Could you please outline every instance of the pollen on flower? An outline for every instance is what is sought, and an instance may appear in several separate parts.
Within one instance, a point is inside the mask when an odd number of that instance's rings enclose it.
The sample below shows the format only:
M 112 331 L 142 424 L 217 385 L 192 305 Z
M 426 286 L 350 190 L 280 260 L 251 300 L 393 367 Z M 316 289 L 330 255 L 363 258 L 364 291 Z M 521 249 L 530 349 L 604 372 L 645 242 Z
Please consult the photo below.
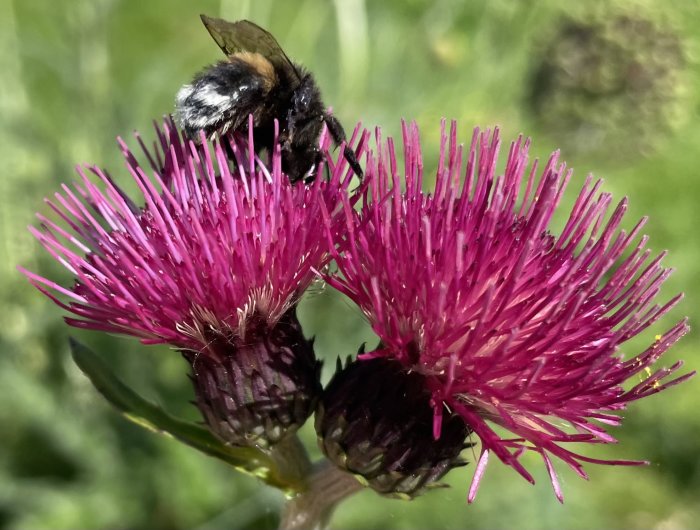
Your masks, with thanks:
M 665 252 L 653 257 L 641 232 L 647 220 L 643 218 L 628 230 L 621 227 L 628 199 L 615 204 L 610 194 L 601 191 L 602 182 L 587 177 L 558 236 L 550 232 L 549 224 L 573 175 L 555 152 L 544 164 L 529 161 L 529 141 L 520 137 L 509 146 L 503 174 L 496 171 L 501 142 L 499 131 L 475 131 L 467 148 L 458 143 L 455 122 L 448 132 L 444 127 L 433 191 L 423 192 L 423 164 L 417 126 L 403 124 L 404 169 L 400 169 L 392 139 L 383 142 L 378 130 L 375 151 L 369 153 L 359 211 L 345 198 L 346 230 L 332 232 L 338 273 L 325 275 L 329 284 L 358 304 L 382 342 L 377 350 L 361 355 L 361 359 L 389 358 L 424 376 L 434 408 L 433 429 L 436 440 L 442 435 L 443 410 L 456 412 L 481 441 L 481 452 L 467 499 L 474 500 L 491 452 L 530 482 L 535 481 L 520 459 L 527 450 L 541 456 L 557 497 L 563 498 L 554 464 L 556 457 L 586 479 L 583 463 L 638 465 L 640 461 L 595 459 L 567 448 L 568 444 L 616 442 L 605 428 L 621 424 L 619 413 L 629 403 L 687 380 L 693 373 L 672 376 L 683 366 L 680 361 L 667 368 L 654 368 L 655 362 L 690 329 L 683 318 L 641 352 L 625 360 L 618 346 L 648 329 L 682 299 L 682 294 L 665 301 L 656 300 L 661 286 L 672 271 L 661 264 Z M 643 370 L 648 376 L 637 384 L 627 385 Z M 333 218 L 324 210 L 325 222 L 330 235 Z

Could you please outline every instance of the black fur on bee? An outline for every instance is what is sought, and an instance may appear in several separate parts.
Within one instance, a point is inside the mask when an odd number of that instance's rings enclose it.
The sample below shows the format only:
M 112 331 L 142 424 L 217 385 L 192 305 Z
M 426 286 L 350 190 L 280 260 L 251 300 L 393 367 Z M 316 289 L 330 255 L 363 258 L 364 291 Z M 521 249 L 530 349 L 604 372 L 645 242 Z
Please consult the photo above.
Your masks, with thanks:
M 322 157 L 318 144 L 324 123 L 337 146 L 346 141 L 346 134 L 340 122 L 325 110 L 320 91 L 311 73 L 300 66 L 291 62 L 272 35 L 252 22 L 245 20 L 232 23 L 202 15 L 202 21 L 227 58 L 206 68 L 195 76 L 191 83 L 182 87 L 176 96 L 177 117 L 187 136 L 197 141 L 202 130 L 207 137 L 232 131 L 247 131 L 249 114 L 253 116 L 253 133 L 256 149 L 271 149 L 275 133 L 274 126 L 275 118 L 279 123 L 279 140 L 282 152 L 282 168 L 293 182 L 312 175 Z M 353 151 L 346 145 L 344 155 L 354 172 L 362 178 L 362 171 Z

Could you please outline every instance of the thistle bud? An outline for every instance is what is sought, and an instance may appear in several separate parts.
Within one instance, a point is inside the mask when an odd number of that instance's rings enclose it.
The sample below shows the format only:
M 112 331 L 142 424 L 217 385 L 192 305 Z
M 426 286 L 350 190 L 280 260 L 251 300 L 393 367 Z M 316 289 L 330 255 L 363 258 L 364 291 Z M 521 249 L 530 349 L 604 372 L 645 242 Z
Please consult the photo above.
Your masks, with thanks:
M 183 354 L 192 366 L 192 379 L 195 389 L 196 403 L 211 431 L 225 442 L 235 445 L 246 445 L 267 448 L 297 430 L 312 413 L 322 389 L 320 382 L 320 362 L 315 359 L 312 340 L 305 339 L 293 307 L 273 328 L 262 327 L 246 335 L 246 340 L 211 344 L 207 355 L 200 355 L 191 350 L 183 350 Z
M 409 499 L 423 493 L 426 489 L 440 485 L 437 481 L 453 468 L 467 464 L 459 457 L 461 450 L 469 445 L 464 442 L 470 432 L 462 419 L 444 409 L 441 435 L 438 440 L 433 437 L 433 409 L 430 392 L 426 388 L 425 377 L 417 372 L 409 372 L 397 361 L 380 358 L 350 363 L 344 369 L 340 366 L 325 391 L 317 411 L 315 426 L 321 449 L 336 466 L 353 474 L 380 494 Z

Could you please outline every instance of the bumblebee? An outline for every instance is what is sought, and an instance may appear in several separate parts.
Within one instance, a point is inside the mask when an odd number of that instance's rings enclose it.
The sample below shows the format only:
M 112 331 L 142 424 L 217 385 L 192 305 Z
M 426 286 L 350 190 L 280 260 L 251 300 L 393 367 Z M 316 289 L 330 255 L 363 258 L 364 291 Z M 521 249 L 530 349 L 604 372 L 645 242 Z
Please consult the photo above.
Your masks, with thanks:
M 262 28 L 247 20 L 232 22 L 200 15 L 204 25 L 228 58 L 206 68 L 195 76 L 191 83 L 183 86 L 176 96 L 176 115 L 188 138 L 198 141 L 202 130 L 207 137 L 232 131 L 248 131 L 249 115 L 253 115 L 253 134 L 256 148 L 272 150 L 274 138 L 274 120 L 278 119 L 283 169 L 293 182 L 312 175 L 322 156 L 318 148 L 318 142 L 324 123 L 337 146 L 346 140 L 346 134 L 340 122 L 326 111 L 317 85 L 311 73 L 289 59 L 273 36 Z M 349 147 L 345 147 L 344 155 L 354 172 L 361 177 L 362 171 L 354 153 Z

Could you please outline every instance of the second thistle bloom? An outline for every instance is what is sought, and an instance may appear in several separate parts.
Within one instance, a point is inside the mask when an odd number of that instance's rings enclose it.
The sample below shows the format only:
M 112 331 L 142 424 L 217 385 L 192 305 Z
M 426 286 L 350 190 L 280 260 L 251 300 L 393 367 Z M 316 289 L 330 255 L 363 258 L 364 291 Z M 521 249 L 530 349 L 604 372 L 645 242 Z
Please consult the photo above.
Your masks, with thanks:
M 400 362 L 407 374 L 420 373 L 433 408 L 432 437 L 443 437 L 445 414 L 457 414 L 481 441 L 481 453 L 468 499 L 473 500 L 491 452 L 531 482 L 535 481 L 519 459 L 526 450 L 541 455 L 558 498 L 562 497 L 553 462 L 556 457 L 586 478 L 582 463 L 633 464 L 642 462 L 604 461 L 585 456 L 566 447 L 570 443 L 610 443 L 616 441 L 603 427 L 621 423 L 617 412 L 632 401 L 654 394 L 691 376 L 670 377 L 682 364 L 653 370 L 652 364 L 689 329 L 682 320 L 637 355 L 624 357 L 619 346 L 644 331 L 675 305 L 681 296 L 657 304 L 655 297 L 671 270 L 660 265 L 664 254 L 654 256 L 646 249 L 647 237 L 639 235 L 646 220 L 642 219 L 629 233 L 619 229 L 628 204 L 625 198 L 614 207 L 610 194 L 600 192 L 601 183 L 587 179 L 558 237 L 548 230 L 571 174 L 554 153 L 540 171 L 537 162 L 528 168 L 529 141 L 517 140 L 510 146 L 503 175 L 496 170 L 501 142 L 498 132 L 476 132 L 467 151 L 458 145 L 454 122 L 448 136 L 444 131 L 433 193 L 422 191 L 423 165 L 416 126 L 403 126 L 405 176 L 401 177 L 391 139 L 385 147 L 378 138 L 378 153 L 369 157 L 361 209 L 357 212 L 346 202 L 346 228 L 335 241 L 338 273 L 327 277 L 328 282 L 358 304 L 381 340 L 379 348 L 361 358 L 385 358 Z M 330 234 L 336 233 L 332 215 L 326 216 Z M 364 426 L 370 434 L 378 425 Z
M 198 405 L 211 429 L 226 442 L 267 447 L 297 429 L 313 410 L 320 389 L 319 370 L 311 342 L 304 338 L 294 308 L 315 277 L 315 271 L 330 260 L 327 238 L 317 226 L 322 206 L 340 214 L 340 200 L 348 185 L 344 161 L 330 167 L 330 179 L 317 178 L 312 185 L 293 185 L 281 169 L 281 155 L 278 147 L 265 163 L 255 156 L 251 138 L 225 137 L 218 142 L 198 145 L 185 140 L 170 120 L 159 131 L 159 148 L 144 153 L 149 162 L 145 168 L 122 142 L 122 148 L 128 170 L 142 195 L 143 206 L 137 206 L 101 169 L 91 168 L 92 176 L 79 168 L 80 182 L 46 202 L 59 217 L 56 221 L 39 214 L 43 230 L 31 229 L 43 246 L 77 278 L 70 289 L 25 270 L 33 284 L 74 316 L 65 320 L 73 326 L 136 336 L 146 344 L 165 343 L 179 349 L 191 364 Z

